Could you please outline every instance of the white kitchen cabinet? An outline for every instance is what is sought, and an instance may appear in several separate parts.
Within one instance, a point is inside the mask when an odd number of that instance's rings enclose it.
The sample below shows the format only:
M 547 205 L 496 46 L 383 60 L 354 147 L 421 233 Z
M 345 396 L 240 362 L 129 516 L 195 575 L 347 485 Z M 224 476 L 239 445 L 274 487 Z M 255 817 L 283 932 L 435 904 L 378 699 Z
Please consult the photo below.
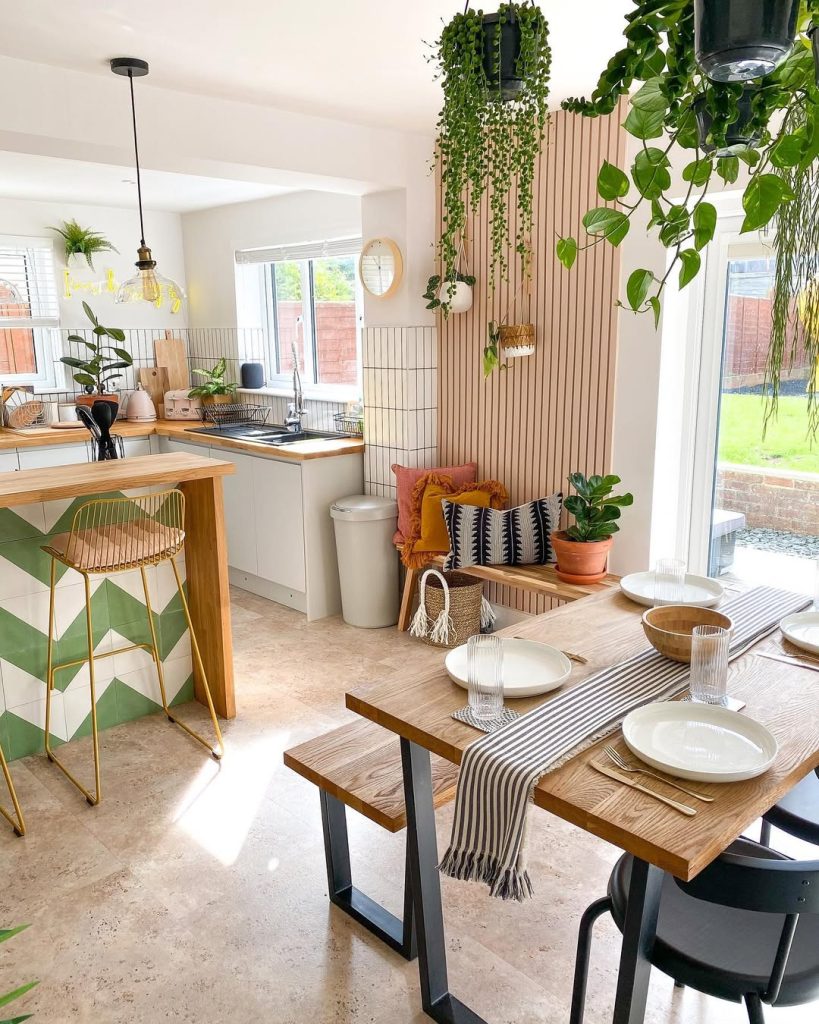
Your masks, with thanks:
M 173 452 L 180 452 L 207 457 L 211 455 L 216 458 L 216 454 L 210 451 L 206 435 L 200 443 L 185 441 L 180 441 L 171 437 L 160 436 L 160 452 L 166 453 Z
M 7 472 L 19 470 L 19 464 L 16 450 L 13 452 L 6 452 L 0 453 L 0 472 Z
M 124 452 L 126 458 L 132 458 L 151 454 L 151 446 L 149 437 L 143 438 L 130 438 L 124 440 Z
M 19 448 L 18 453 L 20 469 L 31 469 L 74 464 L 84 464 L 88 462 L 88 449 L 86 443 L 73 443 L 45 448 Z
M 258 460 L 250 456 L 222 449 L 210 449 L 210 456 L 234 464 L 235 473 L 222 477 L 229 565 L 243 573 L 259 574 L 255 520 L 254 483 L 254 467 Z
M 254 495 L 253 513 L 254 517 L 259 576 L 289 590 L 305 593 L 306 587 L 304 530 L 304 515 L 302 497 L 302 469 L 300 463 L 289 463 L 263 458 L 251 460 L 255 463 L 253 475 Z

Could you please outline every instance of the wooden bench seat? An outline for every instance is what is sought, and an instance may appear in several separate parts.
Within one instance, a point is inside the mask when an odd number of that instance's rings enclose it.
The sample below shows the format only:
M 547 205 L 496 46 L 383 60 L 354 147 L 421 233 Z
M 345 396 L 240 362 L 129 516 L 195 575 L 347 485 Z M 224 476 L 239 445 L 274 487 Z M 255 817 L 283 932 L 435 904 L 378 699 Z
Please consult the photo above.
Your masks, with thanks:
M 518 566 L 489 565 L 485 566 L 471 566 L 458 571 L 482 580 L 566 601 L 573 601 L 619 584 L 619 576 L 610 573 L 599 583 L 583 584 L 568 583 L 558 578 L 553 565 L 524 565 Z M 398 623 L 399 630 L 406 631 L 409 627 L 418 585 L 423 569 L 407 569 Z M 442 569 L 444 558 L 439 556 L 425 568 Z
M 392 833 L 402 830 L 407 822 L 403 788 L 403 773 L 399 737 L 371 722 L 361 719 L 293 747 L 284 753 L 284 764 L 319 788 L 330 901 L 410 961 L 416 956 L 411 895 L 407 863 L 405 870 L 404 912 L 402 920 L 395 917 L 352 884 L 345 807 L 350 807 Z M 433 757 L 432 777 L 434 807 L 443 806 L 455 797 L 458 769 L 454 764 Z

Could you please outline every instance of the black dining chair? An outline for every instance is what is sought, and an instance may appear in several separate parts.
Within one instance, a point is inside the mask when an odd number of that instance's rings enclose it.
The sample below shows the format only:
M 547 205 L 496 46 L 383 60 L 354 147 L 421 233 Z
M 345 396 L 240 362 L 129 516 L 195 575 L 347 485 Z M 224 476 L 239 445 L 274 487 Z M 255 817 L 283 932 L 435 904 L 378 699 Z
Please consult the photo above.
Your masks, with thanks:
M 819 767 L 798 784 L 780 801 L 769 810 L 763 817 L 760 842 L 769 847 L 772 826 L 796 838 L 819 846 Z
M 687 884 L 667 874 L 663 879 L 656 938 L 649 956 L 652 965 L 681 984 L 718 998 L 745 1003 L 751 1024 L 764 1024 L 763 1003 L 776 1006 L 799 1005 L 819 998 L 819 861 L 793 861 L 751 840 L 739 839 L 718 859 Z M 622 933 L 634 858 L 626 854 L 616 863 L 610 878 L 607 897 L 596 901 L 584 913 L 580 925 L 570 1024 L 583 1024 L 592 928 L 596 920 L 608 910 Z

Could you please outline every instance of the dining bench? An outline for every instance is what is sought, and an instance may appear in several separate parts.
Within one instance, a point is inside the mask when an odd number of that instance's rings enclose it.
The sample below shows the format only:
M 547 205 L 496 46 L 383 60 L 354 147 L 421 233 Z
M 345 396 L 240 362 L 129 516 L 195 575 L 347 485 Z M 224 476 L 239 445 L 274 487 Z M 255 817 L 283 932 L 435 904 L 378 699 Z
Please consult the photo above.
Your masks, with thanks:
M 482 580 L 564 601 L 573 601 L 618 585 L 620 577 L 610 573 L 600 582 L 584 584 L 568 583 L 558 577 L 553 564 L 543 565 L 476 565 L 458 569 L 458 571 Z M 406 572 L 399 615 L 398 626 L 399 631 L 406 631 L 409 627 L 419 581 L 425 569 L 430 568 L 443 569 L 444 557 L 439 555 L 423 568 L 407 568 Z
M 376 724 L 362 719 L 349 723 L 285 751 L 284 764 L 319 788 L 325 853 L 330 901 L 409 961 L 417 957 L 408 860 L 405 864 L 403 919 L 398 918 L 353 885 L 346 820 L 346 807 L 353 809 L 391 833 L 400 832 L 407 824 L 399 737 Z M 454 764 L 435 758 L 432 769 L 433 802 L 436 809 L 455 798 L 458 769 Z

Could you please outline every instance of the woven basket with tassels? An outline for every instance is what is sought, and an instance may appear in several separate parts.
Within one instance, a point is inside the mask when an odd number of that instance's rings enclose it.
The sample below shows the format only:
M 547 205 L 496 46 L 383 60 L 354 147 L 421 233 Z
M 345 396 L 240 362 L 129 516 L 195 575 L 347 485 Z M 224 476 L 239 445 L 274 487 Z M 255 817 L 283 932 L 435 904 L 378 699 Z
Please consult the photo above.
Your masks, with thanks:
M 533 355 L 535 351 L 536 337 L 534 324 L 528 324 L 501 325 L 499 329 L 499 337 L 500 355 L 502 359 Z
M 466 642 L 470 636 L 480 633 L 482 629 L 489 629 L 494 622 L 495 616 L 488 601 L 483 598 L 483 583 L 464 573 L 454 572 L 443 573 L 431 569 L 424 572 L 419 585 L 419 607 L 412 621 L 410 631 L 412 635 L 433 646 L 452 648 Z

